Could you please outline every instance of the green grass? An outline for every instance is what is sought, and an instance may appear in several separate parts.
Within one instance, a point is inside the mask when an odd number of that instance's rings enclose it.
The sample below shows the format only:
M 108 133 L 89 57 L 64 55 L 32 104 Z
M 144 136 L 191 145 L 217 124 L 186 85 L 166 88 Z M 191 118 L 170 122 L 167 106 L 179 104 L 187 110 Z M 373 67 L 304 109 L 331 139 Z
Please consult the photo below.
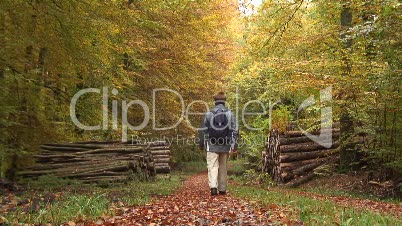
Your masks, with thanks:
M 315 187 L 317 188 L 299 189 L 294 189 L 296 190 L 315 193 L 326 195 L 335 196 L 343 196 L 356 198 L 373 200 L 374 201 L 379 201 L 393 203 L 398 204 L 402 204 L 402 200 L 401 199 L 397 197 L 393 197 L 381 198 L 372 194 L 360 193 L 352 191 L 336 189 L 331 189 L 319 187 Z
M 182 174 L 191 174 L 200 173 L 206 171 L 207 171 L 207 165 L 206 161 L 194 161 L 190 162 L 182 162 L 178 164 L 175 168 L 176 173 L 177 172 L 179 172 Z
M 335 204 L 329 201 L 315 200 L 310 197 L 305 197 L 290 193 L 279 191 L 270 191 L 260 188 L 256 188 L 247 186 L 236 186 L 231 189 L 231 193 L 240 198 L 243 198 L 247 200 L 255 201 L 261 205 L 268 206 L 273 203 L 280 206 L 284 210 L 286 215 L 291 219 L 301 221 L 308 225 L 401 225 L 402 221 L 394 217 L 376 213 L 369 211 L 357 210 L 353 208 L 347 208 L 335 205 Z
M 246 164 L 247 162 L 243 159 L 240 159 L 236 160 L 229 160 L 228 163 L 228 175 L 231 176 L 241 176 L 245 173 L 247 169 L 246 168 Z
M 70 189 L 71 188 L 77 187 L 78 188 L 82 186 L 80 182 L 76 180 L 66 179 L 59 178 L 53 175 L 42 175 L 35 180 L 31 179 L 25 179 L 21 181 L 20 182 L 20 183 L 25 184 L 27 189 L 30 189 L 38 191 L 51 191 L 61 189 L 66 187 L 67 185 Z
M 107 212 L 107 208 L 109 204 L 109 202 L 105 194 L 83 195 L 76 194 L 72 194 L 62 198 L 58 201 L 52 204 L 46 203 L 40 203 L 40 209 L 35 211 L 29 212 L 24 212 L 23 209 L 19 209 L 5 216 L 8 222 L 13 224 L 24 223 L 45 224 L 49 223 L 54 224 L 60 224 L 64 222 L 81 218 L 85 219 L 97 217 L 102 215 L 102 213 Z
M 177 165 L 175 169 L 176 172 L 180 172 L 182 174 L 191 174 L 205 172 L 207 171 L 207 165 L 206 161 L 194 161 L 190 162 L 182 162 Z M 230 175 L 241 176 L 246 170 L 246 160 L 242 159 L 238 159 L 240 160 L 228 160 L 228 175 Z
M 188 174 L 183 174 L 179 172 L 173 172 L 171 175 L 163 178 L 156 179 L 156 181 L 137 182 L 133 182 L 126 185 L 117 189 L 113 189 L 115 192 L 120 193 L 121 201 L 126 204 L 132 205 L 136 205 L 148 202 L 152 195 L 166 195 L 170 194 L 176 190 L 188 176 Z
M 43 197 L 50 193 L 53 194 L 62 194 L 55 202 L 47 202 L 39 198 L 39 207 L 29 211 L 20 206 L 14 211 L 8 213 L 4 216 L 10 224 L 48 224 L 59 225 L 65 222 L 72 221 L 76 221 L 80 219 L 96 219 L 104 214 L 113 215 L 110 207 L 123 205 L 125 206 L 136 205 L 148 202 L 153 195 L 166 195 L 175 191 L 192 172 L 188 170 L 186 173 L 174 172 L 169 176 L 157 177 L 155 181 L 145 181 L 147 182 L 134 181 L 124 184 L 110 184 L 101 186 L 80 184 L 78 181 L 68 181 L 57 178 L 49 177 L 44 177 L 37 181 L 31 181 L 27 183 L 29 190 L 18 198 L 22 200 L 28 198 L 32 200 L 37 197 Z

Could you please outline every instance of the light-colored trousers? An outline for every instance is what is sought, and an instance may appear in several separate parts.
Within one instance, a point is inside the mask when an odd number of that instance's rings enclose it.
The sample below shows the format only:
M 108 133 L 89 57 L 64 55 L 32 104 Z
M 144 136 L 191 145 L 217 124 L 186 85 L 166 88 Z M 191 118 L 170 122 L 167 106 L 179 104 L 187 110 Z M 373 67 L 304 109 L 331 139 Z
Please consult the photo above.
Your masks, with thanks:
M 223 153 L 207 152 L 207 163 L 208 171 L 209 187 L 212 188 L 218 188 L 219 191 L 226 191 L 227 183 L 227 162 L 229 154 L 230 153 Z

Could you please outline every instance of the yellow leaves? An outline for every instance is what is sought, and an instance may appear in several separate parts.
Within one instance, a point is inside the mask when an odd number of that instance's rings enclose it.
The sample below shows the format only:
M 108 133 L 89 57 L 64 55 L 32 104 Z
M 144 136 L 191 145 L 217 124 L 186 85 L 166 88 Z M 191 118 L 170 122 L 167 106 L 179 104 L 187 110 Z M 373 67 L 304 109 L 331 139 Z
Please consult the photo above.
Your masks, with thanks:
M 256 62 L 250 67 L 249 71 L 250 75 L 250 77 L 258 77 L 261 72 L 261 71 L 264 67 L 264 65 L 260 62 Z
M 71 226 L 76 226 L 76 223 L 72 221 L 70 221 L 66 223 L 68 224 L 66 225 Z

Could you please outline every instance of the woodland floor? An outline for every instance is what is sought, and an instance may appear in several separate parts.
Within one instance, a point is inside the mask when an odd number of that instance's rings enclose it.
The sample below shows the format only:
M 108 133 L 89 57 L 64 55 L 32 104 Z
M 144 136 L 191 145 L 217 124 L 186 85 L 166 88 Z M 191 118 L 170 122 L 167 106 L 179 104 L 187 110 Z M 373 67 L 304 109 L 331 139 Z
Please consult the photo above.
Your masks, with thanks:
M 116 215 L 111 217 L 104 217 L 95 221 L 89 222 L 89 225 L 285 225 L 303 225 L 303 222 L 296 220 L 292 216 L 288 216 L 288 211 L 285 206 L 279 205 L 274 203 L 266 205 L 253 201 L 244 201 L 248 198 L 242 199 L 238 198 L 229 192 L 227 195 L 211 196 L 209 192 L 206 173 L 201 173 L 191 177 L 184 182 L 182 187 L 171 195 L 157 196 L 149 203 L 137 206 L 116 209 Z M 272 191 L 279 191 L 285 195 L 294 195 L 306 197 L 316 200 L 323 200 L 328 201 L 338 206 L 350 208 L 354 208 L 358 211 L 365 211 L 376 212 L 382 214 L 392 215 L 397 218 L 402 216 L 402 205 L 393 203 L 354 198 L 350 197 L 325 195 L 312 192 L 305 192 L 296 190 L 275 188 Z M 237 185 L 232 183 L 232 189 L 236 189 Z
M 202 173 L 193 176 L 186 180 L 181 188 L 172 195 L 158 196 L 150 203 L 129 208 L 123 208 L 118 210 L 119 213 L 115 216 L 92 222 L 89 225 L 269 225 L 275 223 L 290 223 L 289 219 L 279 210 L 269 210 L 266 208 L 262 208 L 252 202 L 248 202 L 234 197 L 229 193 L 225 195 L 211 196 L 209 190 L 207 182 L 207 173 Z
M 366 180 L 367 176 L 367 172 L 361 171 L 363 172 L 353 172 L 346 174 L 335 174 L 331 176 L 317 178 L 300 186 L 299 190 L 294 192 L 299 195 L 304 196 L 311 197 L 318 200 L 328 200 L 340 206 L 351 207 L 358 209 L 368 210 L 379 213 L 386 213 L 398 217 L 402 217 L 402 204 L 399 199 L 399 203 L 394 199 L 383 198 L 391 195 L 388 189 L 381 187 L 368 185 Z M 381 200 L 378 199 L 382 196 Z
M 348 175 L 338 175 L 316 179 L 297 189 L 287 189 L 276 186 L 271 187 L 247 185 L 231 176 L 229 180 L 229 189 L 227 195 L 211 196 L 208 188 L 206 172 L 194 174 L 189 173 L 182 177 L 179 172 L 175 172 L 171 178 L 161 179 L 154 182 L 140 183 L 135 183 L 125 187 L 113 187 L 109 189 L 86 187 L 79 188 L 68 192 L 69 186 L 62 190 L 42 191 L 37 194 L 30 192 L 23 198 L 12 192 L 2 194 L 0 201 L 0 225 L 2 225 L 2 214 L 8 214 L 11 225 L 21 222 L 34 223 L 29 225 L 36 225 L 51 222 L 55 225 L 60 225 L 64 221 L 67 226 L 84 225 L 286 225 L 402 225 L 402 206 L 399 200 L 381 200 L 368 196 L 357 196 L 353 193 L 340 193 L 339 189 L 356 185 L 359 178 Z M 65 214 L 57 220 L 52 217 Z M 87 207 L 88 211 L 81 210 L 83 205 Z M 79 205 L 79 208 L 69 209 L 69 205 L 73 207 Z M 52 216 L 40 216 L 46 212 Z M 16 216 L 20 217 L 15 221 L 11 220 Z M 145 199 L 148 193 L 151 199 Z M 204 163 L 199 168 L 204 170 Z M 184 173 L 188 169 L 183 167 Z M 230 169 L 233 176 L 234 169 Z M 31 198 L 27 197 L 30 193 Z

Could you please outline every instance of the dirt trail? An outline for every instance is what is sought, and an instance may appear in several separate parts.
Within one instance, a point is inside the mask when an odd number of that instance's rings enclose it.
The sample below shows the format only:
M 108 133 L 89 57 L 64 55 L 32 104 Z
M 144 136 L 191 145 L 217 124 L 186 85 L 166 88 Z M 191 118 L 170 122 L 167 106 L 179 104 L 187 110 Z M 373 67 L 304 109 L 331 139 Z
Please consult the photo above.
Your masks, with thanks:
M 202 173 L 193 176 L 186 180 L 181 188 L 171 195 L 157 196 L 149 203 L 128 208 L 120 208 L 114 217 L 104 217 L 95 221 L 85 223 L 85 225 L 192 225 L 281 225 L 285 224 L 292 225 L 304 225 L 300 222 L 290 221 L 286 214 L 287 211 L 278 205 L 272 204 L 266 208 L 262 208 L 252 202 L 239 199 L 230 195 L 230 191 L 227 195 L 211 196 L 209 190 L 206 173 Z M 304 192 L 284 189 L 280 192 L 287 193 L 296 193 L 297 195 L 310 197 L 314 199 L 325 200 L 331 201 L 338 205 L 348 207 L 354 207 L 358 209 L 369 210 L 381 213 L 386 213 L 398 216 L 402 212 L 401 205 L 375 201 L 336 196 L 327 196 L 309 192 Z
M 90 223 L 90 225 L 270 225 L 274 222 L 278 222 L 289 223 L 289 220 L 284 215 L 272 210 L 268 211 L 257 207 L 251 203 L 233 197 L 228 193 L 227 195 L 211 196 L 209 192 L 207 181 L 207 175 L 204 173 L 193 176 L 184 182 L 184 184 L 178 191 L 171 195 L 164 196 L 160 196 L 148 204 L 127 208 L 116 216 L 100 220 Z

